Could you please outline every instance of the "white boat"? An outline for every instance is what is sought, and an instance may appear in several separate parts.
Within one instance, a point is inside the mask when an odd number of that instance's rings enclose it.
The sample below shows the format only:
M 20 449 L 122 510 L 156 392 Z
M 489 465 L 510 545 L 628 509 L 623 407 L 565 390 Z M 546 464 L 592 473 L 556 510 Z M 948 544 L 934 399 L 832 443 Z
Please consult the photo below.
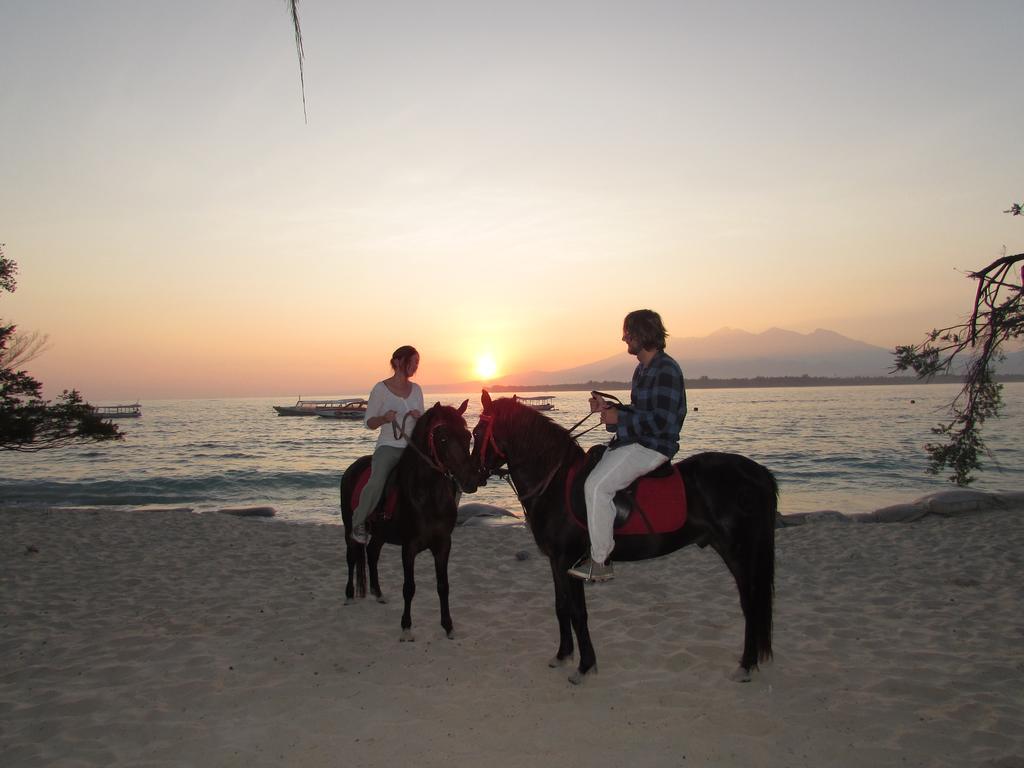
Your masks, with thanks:
M 324 418 L 343 419 L 363 419 L 366 413 L 368 401 L 361 399 L 352 399 L 334 407 L 320 408 L 315 409 L 316 415 Z
M 527 397 L 515 395 L 516 399 L 523 404 L 538 411 L 544 411 L 553 410 L 554 406 L 550 401 L 554 399 L 554 396 L 535 396 Z
M 316 416 L 318 409 L 329 409 L 338 408 L 357 400 L 356 398 L 338 399 L 315 399 L 305 400 L 300 398 L 296 402 L 294 406 L 273 406 L 274 410 L 281 416 Z
M 92 406 L 94 413 L 104 419 L 121 418 L 134 418 L 141 417 L 141 406 L 139 403 L 127 404 L 104 406 Z

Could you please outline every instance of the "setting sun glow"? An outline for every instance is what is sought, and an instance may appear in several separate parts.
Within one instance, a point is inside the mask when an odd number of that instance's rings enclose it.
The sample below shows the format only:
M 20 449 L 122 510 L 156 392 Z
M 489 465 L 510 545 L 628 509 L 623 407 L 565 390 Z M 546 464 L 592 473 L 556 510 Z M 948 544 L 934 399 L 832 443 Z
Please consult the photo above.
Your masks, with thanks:
M 308 125 L 290 17 L 274 2 L 0 2 L 0 165 L 0 229 L 4 257 L 18 265 L 16 292 L 0 289 L 0 323 L 50 341 L 26 369 L 51 399 L 72 388 L 94 403 L 227 398 L 361 398 L 390 373 L 390 351 L 412 343 L 423 357 L 414 382 L 434 393 L 458 392 L 462 383 L 518 386 L 580 383 L 632 362 L 620 338 L 622 318 L 639 307 L 659 311 L 673 347 L 691 338 L 702 356 L 678 360 L 686 376 L 727 375 L 733 350 L 718 330 L 832 332 L 886 351 L 911 343 L 970 309 L 976 287 L 963 271 L 1024 248 L 1024 217 L 1011 215 L 1024 187 L 1024 156 L 1006 153 L 1020 141 L 1024 102 L 1001 89 L 1007 72 L 1019 72 L 1021 2 L 902 2 L 865 13 L 860 3 L 651 2 L 639 13 L 629 3 L 421 3 L 306 3 Z M 789 358 L 748 372 L 802 374 L 820 363 Z M 41 38 L 66 54 L 39 57 Z M 624 275 L 635 262 L 647 279 Z M 53 226 L 55 200 L 64 226 Z
M 497 373 L 498 369 L 497 362 L 491 354 L 487 353 L 482 355 L 477 358 L 475 369 L 477 377 L 482 380 L 488 380 L 494 377 Z

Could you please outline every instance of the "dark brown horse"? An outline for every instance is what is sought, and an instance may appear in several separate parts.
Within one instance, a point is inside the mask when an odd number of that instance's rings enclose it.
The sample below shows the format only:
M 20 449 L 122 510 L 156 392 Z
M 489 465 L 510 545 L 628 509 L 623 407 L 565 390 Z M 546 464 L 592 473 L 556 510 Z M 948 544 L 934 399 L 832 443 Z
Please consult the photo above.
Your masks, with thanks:
M 699 453 L 673 465 L 685 483 L 687 510 L 686 525 L 669 533 L 616 536 L 614 560 L 640 560 L 660 556 L 690 544 L 712 547 L 722 557 L 736 581 L 746 624 L 743 653 L 734 680 L 749 681 L 751 670 L 771 656 L 772 618 L 774 587 L 774 530 L 777 506 L 777 484 L 771 472 L 749 458 L 729 453 Z M 569 680 L 578 684 L 596 665 L 596 657 L 589 633 L 583 582 L 569 576 L 567 570 L 589 549 L 588 533 L 568 513 L 565 485 L 569 470 L 583 459 L 583 451 L 566 429 L 513 399 L 492 400 L 485 390 L 482 396 L 483 412 L 474 431 L 473 458 L 481 472 L 481 483 L 505 463 L 526 513 L 527 522 L 539 548 L 549 558 L 554 582 L 560 643 L 550 666 L 560 666 L 571 661 L 574 651 L 573 632 L 580 649 L 579 666 Z
M 477 489 L 479 475 L 470 459 L 470 434 L 463 415 L 469 400 L 458 409 L 438 403 L 426 411 L 416 423 L 402 456 L 392 474 L 380 503 L 366 522 L 371 541 L 365 546 L 351 540 L 353 496 L 359 476 L 369 467 L 371 456 L 361 457 L 344 472 L 340 486 L 340 501 L 347 546 L 348 580 L 345 588 L 346 602 L 366 596 L 366 565 L 369 560 L 370 589 L 380 602 L 384 602 L 378 579 L 378 560 L 383 545 L 387 543 L 401 546 L 404 577 L 403 593 L 405 606 L 401 621 L 403 642 L 414 640 L 411 628 L 411 603 L 415 593 L 414 562 L 417 554 L 429 548 L 434 559 L 442 625 L 448 637 L 453 637 L 453 625 L 449 607 L 448 563 L 451 546 L 451 535 L 456 522 L 459 489 L 470 494 Z M 393 492 L 394 514 L 386 519 L 383 515 Z M 356 589 L 352 586 L 354 571 L 356 575 Z

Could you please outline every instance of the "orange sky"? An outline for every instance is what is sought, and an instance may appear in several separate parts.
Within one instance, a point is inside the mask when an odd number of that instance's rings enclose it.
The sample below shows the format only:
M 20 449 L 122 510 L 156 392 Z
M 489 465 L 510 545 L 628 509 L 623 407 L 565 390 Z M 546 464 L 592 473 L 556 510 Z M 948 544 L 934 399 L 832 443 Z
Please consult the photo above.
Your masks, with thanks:
M 823 8 L 794 3 L 699 7 L 685 2 L 518 4 L 499 7 L 466 2 L 361 6 L 307 0 L 302 4 L 309 123 L 303 122 L 292 34 L 280 3 L 74 5 L 40 0 L 6 9 L 0 31 L 0 139 L 5 179 L 0 189 L 0 241 L 21 269 L 18 293 L 0 296 L 0 317 L 50 335 L 50 349 L 29 367 L 52 395 L 73 386 L 95 401 L 171 397 L 359 395 L 387 373 L 390 351 L 409 342 L 422 351 L 421 383 L 441 384 L 474 378 L 477 359 L 492 354 L 500 377 L 519 370 L 567 368 L 618 353 L 621 317 L 639 306 L 658 309 L 674 336 L 701 336 L 726 325 L 756 332 L 775 326 L 805 332 L 822 327 L 883 347 L 918 340 L 926 329 L 958 319 L 973 298 L 962 272 L 1022 248 L 1022 222 L 1001 212 L 1020 197 L 1024 166 L 1017 133 L 1022 119 L 1013 6 L 945 2 Z

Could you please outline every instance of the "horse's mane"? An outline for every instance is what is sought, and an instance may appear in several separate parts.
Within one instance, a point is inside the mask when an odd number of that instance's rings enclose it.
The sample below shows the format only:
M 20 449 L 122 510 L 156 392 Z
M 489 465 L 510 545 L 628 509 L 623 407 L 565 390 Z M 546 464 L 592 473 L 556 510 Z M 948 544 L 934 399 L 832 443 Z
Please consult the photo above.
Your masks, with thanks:
M 574 454 L 582 451 L 567 429 L 556 423 L 545 415 L 511 398 L 502 398 L 492 402 L 497 420 L 506 422 L 517 437 L 520 447 L 524 449 L 536 460 L 546 465 L 563 462 L 572 448 Z

